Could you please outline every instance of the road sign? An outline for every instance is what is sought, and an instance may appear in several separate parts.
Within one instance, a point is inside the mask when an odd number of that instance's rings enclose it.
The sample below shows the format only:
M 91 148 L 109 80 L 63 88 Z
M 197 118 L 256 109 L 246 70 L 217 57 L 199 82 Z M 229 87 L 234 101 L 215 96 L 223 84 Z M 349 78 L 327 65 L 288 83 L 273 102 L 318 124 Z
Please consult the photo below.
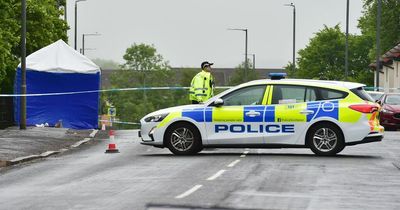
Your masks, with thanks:
M 109 107 L 108 110 L 108 115 L 111 117 L 115 117 L 116 115 L 116 108 L 114 107 Z

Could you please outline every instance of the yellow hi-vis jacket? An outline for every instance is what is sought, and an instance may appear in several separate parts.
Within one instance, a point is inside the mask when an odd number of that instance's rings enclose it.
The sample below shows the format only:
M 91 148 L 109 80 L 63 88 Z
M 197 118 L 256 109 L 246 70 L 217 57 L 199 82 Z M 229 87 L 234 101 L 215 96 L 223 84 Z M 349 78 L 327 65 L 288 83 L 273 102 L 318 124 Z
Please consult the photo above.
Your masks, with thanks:
M 214 92 L 214 79 L 210 72 L 206 72 L 204 70 L 200 72 L 192 79 L 189 94 L 189 98 L 192 102 L 192 100 L 200 102 L 204 102 L 213 96 Z

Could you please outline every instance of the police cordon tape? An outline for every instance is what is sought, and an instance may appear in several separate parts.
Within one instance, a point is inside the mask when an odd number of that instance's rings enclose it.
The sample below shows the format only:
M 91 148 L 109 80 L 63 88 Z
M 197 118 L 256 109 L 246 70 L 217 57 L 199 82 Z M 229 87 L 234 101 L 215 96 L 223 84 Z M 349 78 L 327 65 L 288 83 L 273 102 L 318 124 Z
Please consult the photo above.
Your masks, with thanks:
M 45 93 L 15 94 L 0 94 L 0 97 L 21 97 L 25 96 L 28 97 L 49 96 L 63 95 L 84 94 L 90 93 L 105 92 L 111 92 L 124 91 L 145 90 L 186 90 L 191 88 L 189 87 L 140 87 L 136 88 L 125 88 L 109 89 L 95 90 L 81 91 L 65 92 Z M 392 90 L 396 90 L 400 92 L 400 88 L 385 88 L 379 87 L 379 90 L 389 91 Z M 232 86 L 218 86 L 214 88 L 217 89 L 228 89 L 234 87 Z M 375 90 L 374 87 L 365 87 L 366 90 Z
M 115 121 L 107 120 L 98 120 L 101 122 L 106 122 L 110 123 L 123 124 L 136 125 L 140 125 L 140 123 L 130 122 Z
M 140 87 L 136 88 L 126 88 L 110 89 L 94 90 L 82 91 L 66 92 L 46 93 L 23 94 L 0 94 L 0 97 L 23 97 L 23 96 L 27 97 L 48 96 L 64 95 L 83 94 L 91 93 L 104 92 L 112 92 L 123 91 L 144 90 L 186 90 L 190 88 L 191 87 Z M 234 87 L 232 86 L 218 86 L 214 88 L 217 89 L 228 89 Z

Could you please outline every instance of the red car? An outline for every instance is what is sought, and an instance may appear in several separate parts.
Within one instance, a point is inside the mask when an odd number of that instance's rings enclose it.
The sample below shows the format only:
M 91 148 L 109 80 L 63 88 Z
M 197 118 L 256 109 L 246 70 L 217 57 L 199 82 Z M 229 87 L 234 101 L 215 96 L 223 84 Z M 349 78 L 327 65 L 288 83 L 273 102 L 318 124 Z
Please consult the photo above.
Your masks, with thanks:
M 385 127 L 385 130 L 395 130 L 400 129 L 400 93 L 385 93 L 380 99 L 380 103 L 382 107 L 380 115 L 380 124 Z

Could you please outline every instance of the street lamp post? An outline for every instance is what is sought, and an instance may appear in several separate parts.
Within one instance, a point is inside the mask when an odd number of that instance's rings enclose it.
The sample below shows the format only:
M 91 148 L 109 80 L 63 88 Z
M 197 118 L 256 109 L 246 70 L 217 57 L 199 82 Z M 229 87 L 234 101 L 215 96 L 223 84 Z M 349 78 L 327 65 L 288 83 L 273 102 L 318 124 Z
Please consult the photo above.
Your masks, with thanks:
M 85 0 L 75 0 L 75 27 L 74 40 L 75 38 L 74 42 L 75 41 L 74 45 L 74 49 L 77 50 L 77 3 L 83 1 L 87 1 Z
M 293 7 L 293 44 L 292 61 L 293 67 L 292 65 L 292 70 L 295 71 L 295 65 L 296 67 L 295 60 L 295 37 L 296 21 L 296 8 L 294 4 L 292 3 L 288 4 L 283 5 L 285 6 L 288 6 Z
M 227 29 L 229 30 L 244 31 L 245 33 L 245 62 L 244 77 L 245 81 L 247 81 L 247 77 L 248 65 L 247 59 L 248 53 L 247 54 L 248 44 L 248 29 L 238 29 L 234 28 L 236 29 Z
M 82 48 L 81 52 L 84 56 L 85 54 L 85 36 L 98 36 L 102 34 L 100 34 L 96 32 L 97 33 L 86 34 L 82 34 L 82 46 L 81 50 Z

